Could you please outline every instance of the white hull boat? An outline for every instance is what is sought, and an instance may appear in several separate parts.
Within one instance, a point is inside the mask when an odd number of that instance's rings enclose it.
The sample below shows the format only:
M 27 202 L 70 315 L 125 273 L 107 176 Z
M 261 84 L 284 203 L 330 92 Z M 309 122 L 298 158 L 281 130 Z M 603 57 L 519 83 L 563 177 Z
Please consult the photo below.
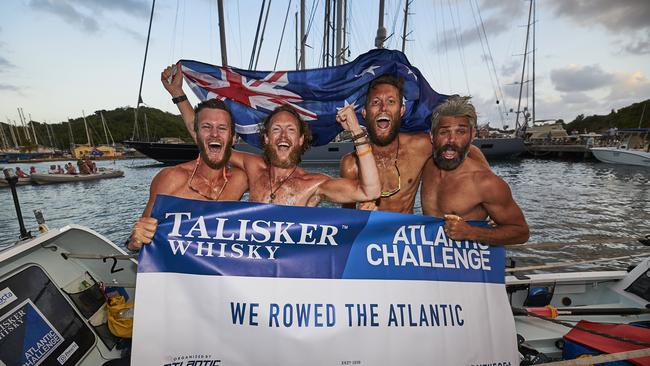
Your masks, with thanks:
M 639 128 L 635 129 L 620 129 L 617 134 L 622 137 L 622 141 L 615 147 L 595 147 L 591 149 L 592 154 L 600 161 L 605 163 L 640 166 L 650 167 L 650 141 L 646 140 L 650 133 L 650 128 Z
M 622 149 L 614 147 L 591 148 L 592 153 L 600 162 L 615 164 L 632 165 L 650 167 L 650 152 L 640 150 Z
M 104 237 L 89 229 L 79 226 L 71 225 L 58 229 L 50 230 L 35 238 L 23 241 L 0 251 L 0 328 L 2 332 L 0 339 L 0 364 L 13 365 L 29 364 L 58 365 L 104 365 L 107 361 L 123 357 L 120 347 L 124 342 L 110 334 L 107 324 L 103 288 L 115 290 L 133 300 L 137 265 L 134 259 Z
M 41 174 L 39 173 L 30 175 L 33 182 L 40 185 L 46 184 L 65 183 L 97 180 L 102 179 L 123 177 L 124 173 L 123 171 L 115 169 L 108 169 L 104 170 L 100 170 L 98 173 L 84 175 L 80 174 Z
M 26 177 L 28 178 L 19 178 L 17 182 L 17 186 L 30 185 L 32 182 L 30 177 Z M 8 182 L 4 179 L 0 178 L 0 187 L 9 187 L 9 186 Z
M 539 364 L 553 360 L 562 360 L 568 351 L 566 336 L 572 330 L 566 325 L 575 326 L 581 319 L 607 327 L 611 324 L 624 325 L 635 323 L 624 331 L 623 337 L 632 338 L 630 329 L 640 329 L 650 338 L 650 330 L 646 330 L 650 325 L 650 310 L 646 307 L 650 302 L 650 258 L 646 258 L 629 272 L 625 271 L 603 271 L 539 274 L 520 276 L 507 276 L 506 287 L 515 315 L 515 322 L 522 356 L 522 365 Z M 640 349 L 649 347 L 636 345 L 631 349 Z M 594 354 L 607 353 L 592 349 Z M 618 340 L 605 339 L 610 343 Z

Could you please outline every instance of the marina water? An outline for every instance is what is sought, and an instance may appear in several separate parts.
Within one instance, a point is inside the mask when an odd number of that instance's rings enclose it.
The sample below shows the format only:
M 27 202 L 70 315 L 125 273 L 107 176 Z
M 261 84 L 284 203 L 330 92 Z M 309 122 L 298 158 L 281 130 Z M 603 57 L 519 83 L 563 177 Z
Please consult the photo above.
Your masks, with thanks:
M 493 170 L 509 184 L 515 199 L 523 210 L 531 231 L 530 243 L 558 242 L 569 245 L 508 251 L 516 261 L 518 266 L 571 260 L 580 260 L 637 254 L 650 249 L 640 245 L 634 238 L 650 234 L 650 168 L 611 165 L 595 162 L 576 162 L 523 159 L 519 160 L 490 162 Z M 150 181 L 162 167 L 151 160 L 97 161 L 98 167 L 122 169 L 125 173 L 123 178 L 55 185 L 17 187 L 27 229 L 37 234 L 37 226 L 32 210 L 41 209 L 50 228 L 73 224 L 87 226 L 123 247 L 134 222 L 141 214 L 148 198 Z M 19 228 L 9 188 L 0 188 L 0 249 L 11 245 L 19 238 Z M 51 162 L 26 164 L 5 164 L 5 167 L 20 167 L 27 171 L 32 164 L 40 172 L 46 172 Z M 308 170 L 319 171 L 334 176 L 338 176 L 338 166 L 306 166 Z M 626 262 L 612 262 L 582 267 L 619 268 Z M 416 213 L 421 214 L 419 195 L 416 201 Z

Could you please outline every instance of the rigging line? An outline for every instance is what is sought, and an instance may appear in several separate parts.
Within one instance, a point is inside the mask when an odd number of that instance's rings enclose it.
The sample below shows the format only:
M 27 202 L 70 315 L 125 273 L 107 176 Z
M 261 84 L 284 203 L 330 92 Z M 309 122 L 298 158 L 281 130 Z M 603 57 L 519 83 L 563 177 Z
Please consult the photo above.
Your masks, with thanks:
M 503 115 L 508 111 L 505 98 L 501 84 L 502 85 L 499 79 L 498 73 L 495 66 L 491 48 L 489 44 L 489 39 L 486 32 L 482 16 L 478 2 L 475 0 L 476 8 L 477 6 L 477 11 L 481 24 L 481 26 L 489 54 L 490 60 L 496 81 L 497 87 L 499 94 L 498 96 L 502 103 Z
M 262 3 L 260 10 L 257 26 L 254 42 L 253 48 L 252 50 L 248 69 L 250 70 L 253 68 L 254 58 L 256 51 L 260 28 L 264 11 L 266 0 L 263 0 Z
M 530 32 L 530 25 L 532 10 L 532 0 L 531 0 L 529 7 L 527 26 L 526 38 L 524 50 L 523 55 L 523 63 L 521 76 L 519 93 L 518 104 L 516 115 L 515 129 L 519 129 L 519 116 L 521 108 L 521 97 L 523 89 L 523 80 L 525 73 L 526 67 L 526 63 L 528 51 L 528 44 Z
M 451 82 L 451 76 L 450 78 L 451 72 L 449 62 L 448 46 L 447 41 L 447 37 L 443 34 L 445 60 L 445 64 L 447 71 L 448 90 L 452 92 L 453 88 Z M 442 1 L 443 0 L 440 0 L 439 5 L 440 3 L 440 8 L 441 12 L 440 12 L 442 20 L 442 24 L 443 30 L 446 34 L 446 24 L 444 15 L 442 15 L 444 12 L 444 7 Z
M 486 48 L 483 36 L 481 32 L 472 1 L 469 1 L 472 12 L 473 17 L 480 42 L 483 54 L 486 58 L 489 57 L 487 51 L 486 53 Z M 492 71 L 490 67 L 490 63 L 486 59 L 486 65 L 488 69 L 488 74 L 493 92 L 494 92 L 496 100 L 500 100 L 498 93 L 497 87 L 495 86 L 495 82 L 493 78 Z M 503 113 L 497 104 L 497 109 L 501 122 L 502 126 L 505 125 L 504 117 Z
M 259 47 L 258 48 L 255 62 L 254 69 L 257 69 L 257 67 L 262 46 L 264 38 L 265 31 L 269 14 L 272 1 L 273 0 L 269 0 L 269 3 L 267 7 L 266 13 L 262 30 L 260 37 Z
M 143 81 L 145 72 L 146 62 L 148 52 L 148 48 L 150 39 L 151 29 L 153 18 L 155 6 L 155 0 L 153 0 L 152 5 L 147 38 L 145 51 L 142 70 L 139 90 L 138 95 L 138 101 L 136 105 L 135 112 L 135 116 L 134 127 L 137 126 L 137 112 L 140 106 L 142 99 L 141 95 L 142 91 Z M 135 130 L 133 135 L 132 140 L 135 135 Z
M 214 43 L 214 27 L 210 25 L 209 30 L 209 44 L 210 46 L 208 47 L 210 51 L 209 58 L 211 60 L 216 60 L 216 58 L 214 58 L 214 49 L 217 48 L 212 46 L 216 43 Z M 216 23 L 213 20 L 213 10 L 215 10 L 215 2 L 211 0 L 209 7 L 209 24 L 212 25 Z M 219 62 L 215 62 L 216 65 Z M 222 47 L 221 44 L 220 47 Z
M 180 55 L 184 54 L 184 40 L 185 24 L 186 4 L 186 0 L 183 0 L 182 11 L 181 22 L 182 20 L 181 29 L 180 49 Z
M 394 12 L 393 20 L 391 28 L 391 32 L 388 34 L 395 34 L 395 30 L 397 21 L 399 16 L 401 13 L 400 8 L 401 10 L 401 5 L 400 1 L 396 1 L 396 8 Z M 395 48 L 392 43 L 399 37 L 389 37 L 391 38 L 389 42 L 388 41 L 388 46 L 390 46 L 386 48 Z
M 236 0 L 237 8 L 237 19 L 238 25 L 239 43 L 238 45 L 240 57 L 239 64 L 241 64 L 243 60 L 243 53 L 241 30 L 241 23 L 240 8 L 239 6 L 240 2 Z
M 448 8 L 456 41 L 459 53 L 459 57 L 461 62 L 462 67 L 466 86 L 468 96 L 471 95 L 467 74 L 467 69 L 465 61 L 464 52 L 462 46 L 462 39 L 459 39 L 458 28 L 454 16 L 452 9 L 451 2 L 452 1 L 448 0 L 447 1 Z
M 176 37 L 177 28 L 179 13 L 180 0 L 176 0 L 176 8 L 174 20 L 174 23 L 172 31 L 172 38 L 170 50 L 168 63 L 170 64 L 174 62 L 175 49 Z
M 282 30 L 279 44 L 274 65 L 273 70 L 276 70 L 278 60 L 283 40 L 285 30 L 288 18 L 289 12 L 291 5 L 291 0 L 290 0 L 288 5 Z

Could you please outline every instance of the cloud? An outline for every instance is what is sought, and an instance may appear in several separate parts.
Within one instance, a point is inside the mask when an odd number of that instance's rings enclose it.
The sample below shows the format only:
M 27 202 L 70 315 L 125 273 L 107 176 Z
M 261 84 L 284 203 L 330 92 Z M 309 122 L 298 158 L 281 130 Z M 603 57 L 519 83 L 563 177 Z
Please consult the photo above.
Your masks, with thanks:
M 623 50 L 629 53 L 637 55 L 643 55 L 650 54 L 650 30 L 644 39 L 641 39 L 627 43 L 624 47 Z
M 7 91 L 16 92 L 20 93 L 22 90 L 21 88 L 14 85 L 8 84 L 0 84 L 0 91 Z
M 1 56 L 0 55 L 0 72 L 2 71 L 1 69 L 12 68 L 13 68 L 16 66 L 13 64 L 5 58 Z
M 650 97 L 650 82 L 640 71 L 630 73 L 616 73 L 614 77 L 614 83 L 612 86 L 610 94 L 606 98 L 612 102 L 616 102 L 619 104 L 625 102 L 637 102 L 642 99 L 644 100 Z
M 559 17 L 566 17 L 575 23 L 584 26 L 592 26 L 596 24 L 602 25 L 612 32 L 618 32 L 626 30 L 638 30 L 650 28 L 650 1 L 644 0 L 620 0 L 616 1 L 606 0 L 550 0 L 549 5 L 554 10 L 554 14 Z
M 614 75 L 603 71 L 599 65 L 583 66 L 573 64 L 563 68 L 551 70 L 551 78 L 556 90 L 564 92 L 586 91 L 608 86 L 614 81 Z
M 72 2 L 85 7 L 92 11 L 101 13 L 106 10 L 111 11 L 119 11 L 123 13 L 137 17 L 148 18 L 150 11 L 150 2 L 146 2 L 141 0 L 112 0 L 108 1 L 104 0 L 71 0 Z
M 596 103 L 595 99 L 584 93 L 580 92 L 575 92 L 571 93 L 567 93 L 563 94 L 561 98 L 562 102 L 567 104 L 582 105 L 591 104 Z
M 64 21 L 79 25 L 85 30 L 93 33 L 98 31 L 99 27 L 98 22 L 93 17 L 83 14 L 73 7 L 69 2 L 49 0 L 31 0 L 29 4 L 33 9 L 53 14 L 63 19 Z
M 506 76 L 510 76 L 521 69 L 521 60 L 513 60 L 508 63 L 501 66 L 501 75 Z
M 53 14 L 68 23 L 79 26 L 85 31 L 94 33 L 100 30 L 100 24 L 110 23 L 109 19 L 118 18 L 122 16 L 114 13 L 120 13 L 139 18 L 148 18 L 150 9 L 149 5 L 142 0 L 112 0 L 108 1 L 102 0 L 30 0 L 29 4 L 33 9 L 44 12 Z M 122 25 L 117 25 L 118 28 L 136 39 L 143 37 Z

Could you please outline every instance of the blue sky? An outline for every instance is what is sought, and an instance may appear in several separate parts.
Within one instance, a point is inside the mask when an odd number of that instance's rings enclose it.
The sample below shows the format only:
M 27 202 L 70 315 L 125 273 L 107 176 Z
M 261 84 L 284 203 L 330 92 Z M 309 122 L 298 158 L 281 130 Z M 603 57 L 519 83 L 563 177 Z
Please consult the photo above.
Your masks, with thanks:
M 0 14 L 0 121 L 18 120 L 17 106 L 35 120 L 56 123 L 97 110 L 136 105 L 151 2 L 140 0 L 7 0 Z M 650 97 L 650 0 L 537 0 L 536 71 L 537 119 L 562 118 L 570 122 L 577 114 L 602 114 Z M 508 108 L 516 108 L 519 82 L 529 2 L 522 0 L 413 0 L 410 12 L 406 53 L 412 64 L 420 69 L 434 89 L 445 94 L 472 94 L 481 122 L 491 121 L 492 126 L 513 125 L 514 114 L 502 116 L 497 110 L 494 85 L 497 78 L 506 97 L 500 102 Z M 181 58 L 221 64 L 215 0 L 157 0 L 142 96 L 147 105 L 177 113 L 160 83 L 160 70 Z M 225 1 L 228 58 L 231 66 L 248 68 L 261 1 Z M 378 1 L 352 0 L 348 2 L 350 59 L 373 48 L 378 16 Z M 273 70 L 288 0 L 275 0 L 272 6 L 257 69 Z M 306 0 L 308 17 L 312 7 L 316 9 L 308 40 L 307 67 L 319 67 L 322 46 L 323 0 Z M 387 48 L 400 49 L 404 1 L 386 0 L 384 21 L 389 34 L 394 33 L 385 44 Z M 295 64 L 294 15 L 300 0 L 292 0 L 277 70 L 293 69 Z M 477 3 L 480 10 L 497 73 L 490 74 L 477 34 Z

